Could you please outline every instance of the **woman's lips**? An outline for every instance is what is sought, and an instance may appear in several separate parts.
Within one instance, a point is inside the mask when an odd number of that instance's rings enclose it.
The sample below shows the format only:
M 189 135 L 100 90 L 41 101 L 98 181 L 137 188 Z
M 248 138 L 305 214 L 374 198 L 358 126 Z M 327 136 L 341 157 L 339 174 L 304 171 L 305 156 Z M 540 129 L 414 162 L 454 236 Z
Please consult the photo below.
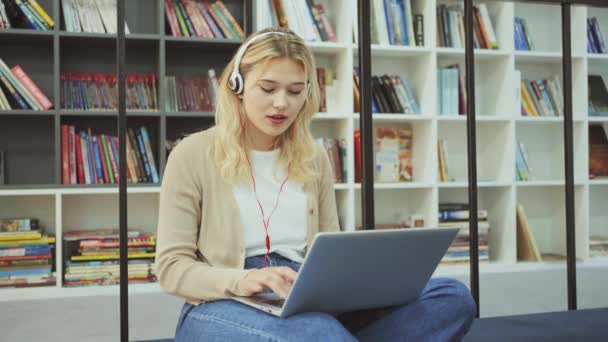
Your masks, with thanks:
M 284 123 L 287 119 L 287 116 L 278 114 L 276 115 L 271 115 L 267 116 L 267 117 L 272 124 L 276 125 L 280 125 Z

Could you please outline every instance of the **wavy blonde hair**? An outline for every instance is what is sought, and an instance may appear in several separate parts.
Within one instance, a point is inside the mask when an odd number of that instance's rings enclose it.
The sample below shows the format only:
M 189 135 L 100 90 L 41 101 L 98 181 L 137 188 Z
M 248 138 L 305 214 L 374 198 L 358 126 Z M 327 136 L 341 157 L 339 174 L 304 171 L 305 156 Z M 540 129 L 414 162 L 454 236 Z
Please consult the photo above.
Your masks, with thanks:
M 286 34 L 267 35 L 257 40 L 250 46 L 242 57 L 239 70 L 244 80 L 252 67 L 266 62 L 270 59 L 280 57 L 286 57 L 298 62 L 302 65 L 312 88 L 311 93 L 292 124 L 277 140 L 280 153 L 278 167 L 285 167 L 289 165 L 289 178 L 307 185 L 317 177 L 313 162 L 317 150 L 310 129 L 310 123 L 319 105 L 319 90 L 316 74 L 316 65 L 312 54 L 302 39 L 290 30 L 276 27 L 264 29 L 250 36 L 244 43 L 256 35 L 266 32 L 282 32 Z M 241 125 L 238 115 L 242 115 L 244 128 L 246 133 L 249 125 L 245 113 L 240 113 L 238 108 L 245 108 L 237 102 L 241 99 L 231 91 L 228 85 L 229 78 L 235 63 L 236 52 L 222 73 L 217 96 L 215 116 L 216 134 L 210 146 L 210 157 L 215 163 L 224 179 L 232 184 L 244 181 L 249 177 L 249 170 L 246 158 L 246 154 L 251 147 L 243 145 L 241 138 Z M 293 130 L 293 142 L 290 137 L 292 128 Z

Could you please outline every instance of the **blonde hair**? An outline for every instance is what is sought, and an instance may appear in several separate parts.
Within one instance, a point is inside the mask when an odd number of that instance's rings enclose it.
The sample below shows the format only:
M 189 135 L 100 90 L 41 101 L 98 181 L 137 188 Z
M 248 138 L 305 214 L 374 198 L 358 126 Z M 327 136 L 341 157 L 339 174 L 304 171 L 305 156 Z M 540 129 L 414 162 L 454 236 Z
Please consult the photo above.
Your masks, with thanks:
M 319 90 L 316 74 L 316 66 L 312 54 L 301 38 L 288 29 L 282 28 L 268 28 L 257 32 L 249 37 L 243 44 L 256 35 L 266 32 L 281 32 L 290 34 L 270 34 L 258 39 L 250 45 L 242 57 L 239 69 L 244 79 L 255 65 L 264 63 L 272 58 L 286 57 L 299 62 L 303 67 L 311 87 L 311 93 L 292 124 L 282 135 L 277 138 L 277 143 L 281 150 L 277 167 L 289 167 L 289 178 L 296 181 L 306 184 L 314 180 L 317 175 L 313 163 L 317 149 L 309 127 L 313 116 L 319 105 Z M 248 128 L 248 121 L 244 113 L 239 113 L 239 107 L 244 110 L 244 106 L 238 104 L 239 99 L 229 87 L 228 82 L 235 63 L 236 52 L 222 73 L 217 96 L 215 116 L 216 134 L 210 146 L 210 157 L 215 163 L 224 179 L 230 183 L 244 182 L 249 176 L 249 170 L 246 157 L 248 147 L 243 145 L 241 138 L 241 124 L 238 116 L 243 115 L 243 122 L 245 133 Z M 290 136 L 293 128 L 293 141 Z

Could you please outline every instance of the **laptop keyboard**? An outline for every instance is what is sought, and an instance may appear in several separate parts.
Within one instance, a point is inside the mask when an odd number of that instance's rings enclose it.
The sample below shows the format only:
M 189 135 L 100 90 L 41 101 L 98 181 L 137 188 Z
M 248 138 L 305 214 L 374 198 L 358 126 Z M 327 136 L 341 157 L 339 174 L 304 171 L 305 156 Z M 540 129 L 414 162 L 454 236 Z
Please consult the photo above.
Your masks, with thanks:
M 271 299 L 269 300 L 263 300 L 262 302 L 269 305 L 275 306 L 280 308 L 284 305 L 285 301 L 285 299 Z

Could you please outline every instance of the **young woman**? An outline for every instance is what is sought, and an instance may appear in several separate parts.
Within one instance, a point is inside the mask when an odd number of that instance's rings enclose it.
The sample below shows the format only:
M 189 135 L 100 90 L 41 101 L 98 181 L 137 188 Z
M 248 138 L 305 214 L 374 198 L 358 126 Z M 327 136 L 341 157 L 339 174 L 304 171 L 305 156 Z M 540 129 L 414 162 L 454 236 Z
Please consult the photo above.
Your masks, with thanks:
M 217 96 L 216 126 L 189 136 L 179 143 L 170 154 L 161 186 L 157 249 L 157 273 L 163 290 L 186 299 L 177 324 L 175 341 L 324 341 L 459 340 L 468 330 L 474 317 L 475 305 L 466 287 L 455 280 L 431 279 L 417 302 L 405 306 L 353 312 L 337 317 L 314 311 L 282 319 L 229 299 L 234 296 L 248 296 L 270 290 L 285 298 L 316 232 L 339 230 L 331 165 L 325 151 L 316 144 L 308 128 L 320 101 L 314 58 L 302 39 L 287 29 L 273 28 L 255 33 L 245 41 L 223 72 Z

